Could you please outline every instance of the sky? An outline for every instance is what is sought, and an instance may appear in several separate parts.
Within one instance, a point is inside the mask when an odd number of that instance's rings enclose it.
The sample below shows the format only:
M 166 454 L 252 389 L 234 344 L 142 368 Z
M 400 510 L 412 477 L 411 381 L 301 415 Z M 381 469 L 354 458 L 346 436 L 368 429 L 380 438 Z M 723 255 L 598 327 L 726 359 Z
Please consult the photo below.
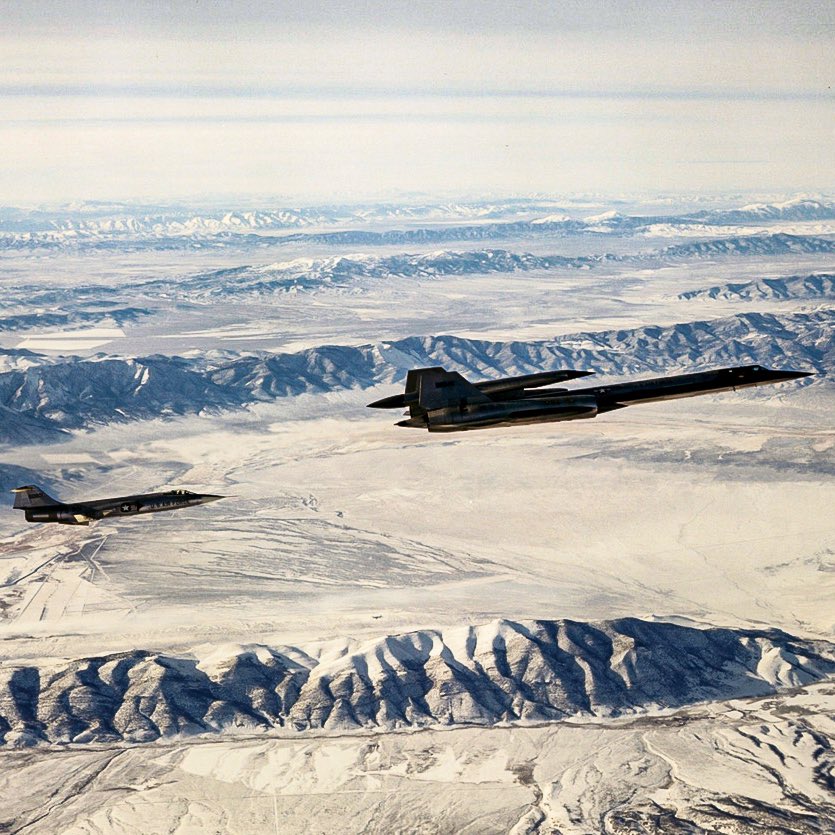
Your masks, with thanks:
M 322 2 L 171 0 L 167 3 L 77 0 L 0 2 L 0 203 L 26 205 L 84 199 L 281 198 L 298 202 L 361 200 L 412 195 L 465 196 L 647 192 L 831 192 L 835 186 L 835 3 L 798 0 L 715 2 L 479 0 L 363 0 Z

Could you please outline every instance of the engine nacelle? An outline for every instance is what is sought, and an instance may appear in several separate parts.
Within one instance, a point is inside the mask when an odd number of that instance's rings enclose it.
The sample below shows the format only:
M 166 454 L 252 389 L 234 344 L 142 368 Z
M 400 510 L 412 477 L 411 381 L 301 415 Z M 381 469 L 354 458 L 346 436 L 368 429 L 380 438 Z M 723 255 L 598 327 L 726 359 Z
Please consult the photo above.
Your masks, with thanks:
M 485 404 L 472 404 L 457 408 L 453 407 L 430 411 L 426 417 L 429 431 L 447 431 L 465 428 L 476 428 L 507 423 L 520 424 L 591 418 L 597 415 L 598 405 L 594 396 L 581 396 L 546 399 L 538 399 L 494 402 Z

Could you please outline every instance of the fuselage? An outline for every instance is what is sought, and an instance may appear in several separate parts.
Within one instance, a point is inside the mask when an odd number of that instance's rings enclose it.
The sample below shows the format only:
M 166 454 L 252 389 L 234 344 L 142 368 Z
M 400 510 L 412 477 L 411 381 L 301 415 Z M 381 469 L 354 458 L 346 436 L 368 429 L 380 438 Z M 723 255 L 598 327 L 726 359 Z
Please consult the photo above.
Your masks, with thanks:
M 460 405 L 436 410 L 402 421 L 397 425 L 427 428 L 433 432 L 450 432 L 510 425 L 560 421 L 595 417 L 598 410 L 596 399 L 591 396 L 568 396 L 558 397 L 552 393 L 549 398 L 543 391 L 539 397 L 520 400 L 506 400 L 489 404 Z
M 809 376 L 806 372 L 771 370 L 758 365 L 751 365 L 576 389 L 546 389 L 526 390 L 523 386 L 513 390 L 513 377 L 504 382 L 501 399 L 495 399 L 486 394 L 483 384 L 470 384 L 458 375 L 448 375 L 457 379 L 447 382 L 443 375 L 450 374 L 442 369 L 428 369 L 411 372 L 419 377 L 424 371 L 435 384 L 424 399 L 422 389 L 417 387 L 396 401 L 410 405 L 410 418 L 399 422 L 398 426 L 424 428 L 431 432 L 453 432 L 521 424 L 530 424 L 592 418 L 600 414 L 633 405 L 689 397 L 781 382 Z M 370 405 L 379 408 L 393 408 L 396 398 L 388 398 Z
M 50 522 L 73 525 L 82 525 L 99 519 L 128 516 L 180 509 L 203 504 L 223 498 L 222 496 L 209 494 L 199 494 L 184 490 L 174 490 L 165 492 L 142 494 L 71 503 L 57 503 L 24 509 L 27 522 Z

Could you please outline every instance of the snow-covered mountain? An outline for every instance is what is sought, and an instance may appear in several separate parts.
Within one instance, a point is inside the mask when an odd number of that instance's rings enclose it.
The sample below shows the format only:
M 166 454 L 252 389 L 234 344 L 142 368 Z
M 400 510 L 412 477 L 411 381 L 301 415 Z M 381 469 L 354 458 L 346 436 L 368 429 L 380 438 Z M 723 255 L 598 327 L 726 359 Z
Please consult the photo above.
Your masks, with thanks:
M 589 351 L 589 359 L 601 373 L 630 374 L 661 372 L 674 368 L 705 368 L 717 365 L 759 363 L 774 367 L 795 367 L 813 369 L 823 376 L 835 369 L 835 344 L 831 338 L 835 312 L 831 309 L 821 309 L 813 312 L 778 315 L 763 313 L 743 313 L 721 319 L 681 323 L 666 327 L 652 327 L 561 336 L 552 344 L 576 351 L 578 359 L 583 356 L 582 351 Z
M 45 231 L 60 230 L 82 234 L 112 233 L 117 235 L 138 233 L 162 235 L 248 230 L 277 230 L 336 224 L 433 220 L 437 221 L 491 219 L 514 217 L 530 217 L 558 211 L 560 217 L 565 217 L 562 204 L 552 200 L 520 198 L 494 201 L 460 201 L 401 204 L 395 203 L 376 203 L 363 205 L 294 206 L 249 208 L 201 211 L 184 206 L 162 206 L 94 201 L 83 201 L 49 209 L 24 210 L 13 207 L 0 207 L 0 231 Z
M 0 372 L 4 372 L 12 370 L 20 370 L 35 366 L 47 365 L 56 360 L 56 358 L 51 358 L 24 348 L 18 348 L 6 349 L 0 348 Z
M 673 258 L 686 258 L 740 255 L 781 255 L 835 252 L 835 240 L 818 236 L 803 236 L 780 233 L 752 235 L 689 242 L 664 248 L 658 252 L 659 256 Z
M 360 280 L 397 277 L 418 279 L 454 275 L 471 275 L 552 269 L 560 267 L 586 269 L 602 262 L 617 260 L 612 256 L 587 256 L 572 258 L 556 255 L 537 256 L 530 253 L 515 253 L 500 249 L 487 249 L 466 252 L 442 251 L 423 254 L 400 254 L 384 257 L 360 254 L 318 259 L 300 259 L 255 267 L 242 267 L 203 273 L 164 284 L 170 292 L 193 297 L 237 295 L 267 295 L 275 293 L 358 288 Z
M 0 332 L 59 327 L 82 324 L 89 322 L 120 325 L 135 321 L 144 316 L 151 315 L 152 311 L 144 308 L 130 307 L 118 307 L 108 308 L 100 306 L 92 310 L 79 309 L 62 311 L 55 310 L 34 312 L 25 312 L 0 316 Z
M 133 277 L 115 284 L 83 284 L 68 288 L 42 284 L 19 290 L 9 287 L 5 292 L 9 309 L 21 308 L 21 312 L 0 317 L 0 332 L 87 322 L 112 322 L 119 325 L 147 315 L 155 297 L 164 294 L 179 300 L 202 302 L 228 296 L 264 296 L 303 292 L 362 292 L 370 288 L 369 282 L 395 278 L 430 279 L 458 275 L 481 275 L 568 269 L 585 270 L 671 261 L 710 259 L 739 256 L 778 256 L 835 252 L 835 239 L 777 234 L 697 241 L 630 255 L 607 254 L 567 256 L 492 248 L 458 251 L 445 249 L 424 253 L 401 253 L 383 256 L 359 253 L 320 258 L 299 258 L 260 265 L 244 265 L 149 280 Z M 819 296 L 825 299 L 828 273 L 808 277 L 804 297 L 817 297 L 813 286 L 821 285 Z M 796 276 L 773 280 L 800 291 Z M 34 306 L 50 309 L 26 312 Z M 721 292 L 719 288 L 710 288 L 704 293 Z M 139 295 L 144 307 L 135 306 Z M 695 297 L 685 293 L 680 298 Z
M 0 424 L 0 441 L 26 443 L 55 438 L 56 433 L 100 424 L 232 409 L 284 396 L 370 386 L 404 380 L 408 368 L 440 364 L 477 378 L 527 373 L 554 368 L 580 368 L 613 375 L 660 373 L 748 363 L 813 370 L 824 376 L 835 368 L 835 346 L 831 337 L 835 311 L 827 310 L 781 316 L 750 313 L 709 321 L 697 321 L 670 326 L 569 334 L 547 342 L 495 342 L 448 336 L 426 336 L 362 346 L 322 346 L 295 353 L 219 354 L 199 357 L 152 356 L 134 359 L 103 357 L 88 359 L 66 358 L 0 373 L 0 407 L 15 417 Z
M 681 228 L 686 237 L 705 237 L 706 240 L 668 248 L 662 253 L 677 256 L 733 253 L 762 255 L 801 252 L 832 252 L 832 239 L 820 236 L 769 232 L 767 227 L 757 234 L 716 236 L 717 229 L 712 227 L 699 228 L 695 234 L 676 219 L 674 225 L 666 218 L 614 218 L 608 221 L 589 224 L 576 220 L 499 222 L 459 226 L 426 227 L 378 232 L 360 229 L 268 235 L 245 229 L 209 232 L 145 233 L 116 237 L 109 233 L 81 233 L 63 230 L 14 233 L 0 231 L 0 251 L 75 250 L 83 251 L 124 252 L 229 249 L 258 249 L 288 245 L 325 245 L 358 247 L 434 245 L 478 241 L 501 241 L 590 235 L 625 236 L 664 227 L 668 229 Z
M 811 299 L 835 300 L 835 273 L 817 273 L 815 274 L 790 276 L 738 283 L 732 283 L 681 293 L 678 297 L 684 300 L 705 298 L 728 299 L 745 299 L 802 300 Z
M 777 203 L 759 203 L 746 205 L 735 209 L 714 209 L 697 212 L 687 216 L 693 220 L 718 224 L 762 222 L 772 222 L 776 220 L 806 221 L 813 220 L 835 219 L 835 203 L 807 198 L 800 197 Z
M 290 244 L 314 244 L 359 246 L 408 245 L 462 241 L 500 240 L 551 235 L 580 234 L 587 230 L 584 222 L 568 220 L 554 221 L 502 221 L 454 226 L 420 227 L 397 230 L 375 231 L 359 228 L 331 231 L 285 233 L 281 235 L 260 233 L 268 230 L 241 225 L 229 228 L 193 221 L 187 226 L 167 224 L 146 229 L 140 226 L 134 230 L 132 222 L 117 231 L 108 228 L 80 229 L 54 229 L 34 231 L 0 231 L 0 250 L 70 249 L 112 251 L 170 250 L 236 247 L 260 247 Z
M 497 620 L 483 625 L 420 631 L 310 649 L 259 645 L 220 647 L 195 657 L 166 655 L 139 650 L 48 664 L 6 663 L 0 675 L 0 742 L 20 746 L 40 743 L 145 742 L 165 736 L 235 729 L 345 730 L 463 724 L 490 725 L 511 721 L 533 722 L 654 713 L 700 702 L 762 695 L 819 681 L 835 673 L 835 646 L 824 642 L 798 639 L 778 630 L 699 629 L 660 622 L 626 618 L 599 623 Z
M 82 284 L 69 288 L 43 284 L 20 289 L 6 289 L 6 301 L 10 308 L 52 308 L 0 317 L 0 330 L 19 330 L 110 319 L 118 325 L 147 314 L 147 309 L 134 306 L 138 294 L 145 305 L 163 293 L 181 300 L 202 302 L 228 296 L 263 296 L 302 292 L 341 291 L 363 291 L 365 282 L 391 278 L 428 279 L 454 275 L 477 275 L 559 269 L 590 269 L 601 264 L 617 263 L 623 259 L 613 255 L 568 257 L 560 255 L 542 255 L 489 248 L 469 251 L 440 250 L 426 253 L 400 253 L 383 257 L 360 253 L 321 258 L 300 258 L 255 266 L 246 265 L 149 280 L 134 277 L 116 284 Z
M 250 247 L 291 243 L 346 245 L 406 245 L 543 236 L 640 234 L 645 230 L 667 228 L 688 235 L 702 231 L 708 237 L 712 228 L 740 225 L 761 227 L 835 219 L 835 203 L 802 197 L 782 202 L 745 205 L 738 208 L 704 210 L 688 214 L 644 215 L 610 211 L 583 216 L 566 213 L 564 205 L 551 200 L 514 200 L 425 204 L 388 204 L 353 206 L 258 208 L 203 212 L 181 207 L 133 207 L 120 204 L 75 205 L 56 210 L 27 211 L 0 207 L 0 250 L 61 249 L 112 249 L 114 245 L 126 250 Z M 406 228 L 379 230 L 371 227 L 398 222 Z
M 80 428 L 90 423 L 131 420 L 170 415 L 195 414 L 207 410 L 241 407 L 240 395 L 230 388 L 215 384 L 205 372 L 193 369 L 189 360 L 176 357 L 148 357 L 140 360 L 107 358 L 93 361 L 67 361 L 7 372 L 0 376 L 0 407 L 10 415 L 1 423 L 4 440 L 21 440 L 28 436 L 34 439 L 42 434 L 33 430 L 39 423 L 47 437 L 67 428 Z

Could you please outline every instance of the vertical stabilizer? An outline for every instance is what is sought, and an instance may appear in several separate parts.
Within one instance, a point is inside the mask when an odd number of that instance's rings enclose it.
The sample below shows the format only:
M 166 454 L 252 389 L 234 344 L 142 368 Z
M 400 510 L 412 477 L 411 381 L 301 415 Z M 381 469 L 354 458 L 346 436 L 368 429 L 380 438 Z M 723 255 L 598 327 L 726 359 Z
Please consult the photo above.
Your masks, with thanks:
M 469 404 L 488 404 L 494 401 L 457 372 L 451 372 L 439 367 L 433 367 L 408 371 L 406 387 L 406 402 L 412 404 L 416 398 L 421 413 L 437 409 L 463 406 Z
M 420 417 L 426 415 L 426 409 L 419 405 L 418 402 L 420 371 L 416 370 L 409 370 L 407 373 L 404 398 L 404 403 L 408 405 L 409 411 L 411 417 Z
M 15 494 L 14 509 L 26 509 L 50 506 L 60 506 L 61 502 L 53 498 L 36 486 L 31 485 L 16 488 L 11 491 Z

